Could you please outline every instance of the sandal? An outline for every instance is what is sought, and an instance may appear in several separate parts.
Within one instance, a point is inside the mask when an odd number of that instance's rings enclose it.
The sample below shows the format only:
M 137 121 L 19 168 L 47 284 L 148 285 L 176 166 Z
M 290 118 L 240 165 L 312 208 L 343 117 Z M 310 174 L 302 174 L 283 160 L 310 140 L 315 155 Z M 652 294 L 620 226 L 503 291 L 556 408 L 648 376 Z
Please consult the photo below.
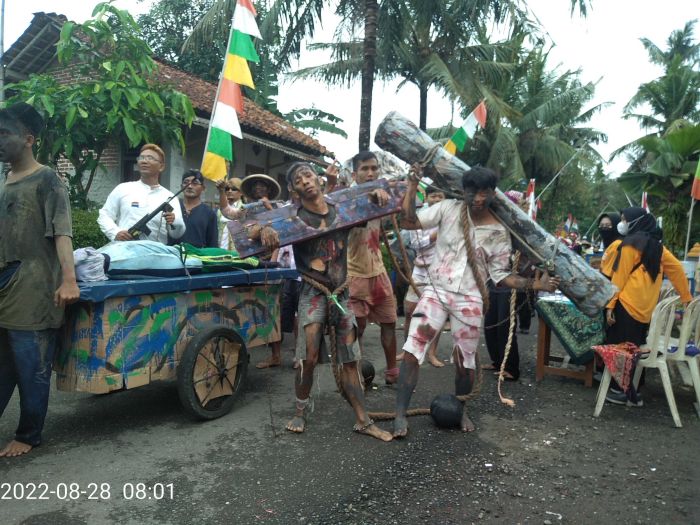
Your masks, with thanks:
M 395 384 L 398 380 L 399 374 L 399 368 L 398 367 L 394 368 L 385 370 L 384 374 L 385 376 L 385 382 L 388 386 L 389 385 Z

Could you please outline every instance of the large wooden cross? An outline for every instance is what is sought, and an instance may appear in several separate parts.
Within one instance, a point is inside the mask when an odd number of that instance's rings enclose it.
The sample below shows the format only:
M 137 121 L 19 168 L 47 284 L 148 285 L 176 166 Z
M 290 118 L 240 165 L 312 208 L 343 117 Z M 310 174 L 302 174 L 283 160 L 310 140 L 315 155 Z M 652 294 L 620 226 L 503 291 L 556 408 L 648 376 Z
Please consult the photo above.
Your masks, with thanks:
M 590 266 L 577 254 L 560 243 L 498 190 L 491 208 L 496 216 L 512 234 L 514 245 L 533 260 L 540 262 L 553 261 L 557 276 L 561 279 L 560 288 L 565 295 L 572 300 L 581 311 L 590 316 L 599 315 L 614 293 L 616 288 L 601 274 Z M 390 112 L 376 130 L 375 141 L 378 146 L 394 154 L 409 164 L 420 162 L 428 156 L 432 157 L 425 166 L 436 186 L 444 188 L 455 194 L 462 194 L 462 175 L 471 169 L 465 163 L 442 148 L 412 122 L 396 112 Z

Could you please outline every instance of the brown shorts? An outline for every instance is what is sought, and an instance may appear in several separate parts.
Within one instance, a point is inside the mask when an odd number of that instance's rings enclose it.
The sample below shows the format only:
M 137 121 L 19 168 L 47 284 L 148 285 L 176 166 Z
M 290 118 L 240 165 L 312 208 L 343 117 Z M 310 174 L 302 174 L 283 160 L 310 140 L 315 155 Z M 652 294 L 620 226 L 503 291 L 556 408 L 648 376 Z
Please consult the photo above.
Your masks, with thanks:
M 349 303 L 356 317 L 368 318 L 370 322 L 381 324 L 395 323 L 397 319 L 397 307 L 391 283 L 386 272 L 377 276 L 368 278 L 358 277 L 350 277 L 350 299 Z

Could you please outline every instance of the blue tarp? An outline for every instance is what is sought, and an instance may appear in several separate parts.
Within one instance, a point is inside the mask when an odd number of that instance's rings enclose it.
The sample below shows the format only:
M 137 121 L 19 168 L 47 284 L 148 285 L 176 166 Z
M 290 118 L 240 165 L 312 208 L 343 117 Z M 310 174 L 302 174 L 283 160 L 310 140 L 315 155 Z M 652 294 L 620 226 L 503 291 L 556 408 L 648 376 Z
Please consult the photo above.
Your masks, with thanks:
M 294 270 L 283 268 L 264 268 L 251 270 L 239 270 L 227 272 L 199 274 L 190 276 L 128 280 L 113 280 L 85 283 L 79 283 L 81 301 L 94 302 L 100 302 L 109 298 L 148 294 L 183 292 L 191 290 L 220 288 L 224 286 L 244 286 L 252 284 L 260 284 L 285 278 L 296 278 L 299 274 Z

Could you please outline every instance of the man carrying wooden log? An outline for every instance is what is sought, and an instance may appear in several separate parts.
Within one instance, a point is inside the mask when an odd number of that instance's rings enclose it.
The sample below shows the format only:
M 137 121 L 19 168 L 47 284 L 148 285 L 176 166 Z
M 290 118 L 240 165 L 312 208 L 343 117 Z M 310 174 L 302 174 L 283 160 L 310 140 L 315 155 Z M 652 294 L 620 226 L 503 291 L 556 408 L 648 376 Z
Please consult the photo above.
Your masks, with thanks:
M 294 244 L 294 255 L 297 268 L 303 279 L 299 296 L 298 321 L 299 330 L 296 347 L 296 358 L 302 360 L 295 379 L 296 404 L 294 415 L 285 428 L 291 432 L 300 433 L 305 431 L 314 371 L 326 328 L 330 328 L 332 350 L 339 366 L 339 386 L 355 412 L 356 421 L 354 431 L 385 441 L 392 440 L 391 434 L 378 428 L 368 416 L 365 408 L 364 395 L 358 373 L 359 347 L 357 343 L 357 329 L 354 316 L 348 305 L 347 256 L 349 229 L 335 229 L 338 217 L 336 207 L 324 198 L 319 179 L 308 163 L 294 163 L 288 170 L 286 177 L 288 188 L 298 196 L 300 204 L 296 216 L 312 228 L 334 230 L 322 236 Z M 272 250 L 279 244 L 279 235 L 272 227 L 257 227 L 249 229 L 250 238 L 259 238 L 263 245 Z M 370 198 L 380 206 L 385 205 L 390 197 L 385 191 L 378 189 L 369 194 Z
M 462 180 L 464 200 L 448 199 L 416 213 L 415 200 L 421 169 L 420 165 L 413 166 L 403 204 L 402 227 L 407 229 L 438 228 L 438 233 L 435 256 L 428 272 L 429 282 L 414 311 L 404 352 L 398 383 L 394 437 L 406 437 L 408 430 L 406 412 L 418 380 L 419 366 L 424 359 L 427 350 L 449 316 L 453 341 L 453 354 L 456 371 L 455 382 L 456 396 L 463 396 L 469 393 L 474 383 L 478 343 L 484 308 L 489 303 L 486 282 L 489 278 L 497 285 L 511 288 L 554 291 L 560 282 L 546 273 L 539 280 L 523 278 L 510 273 L 511 242 L 508 232 L 488 208 L 494 197 L 498 177 L 493 171 L 485 168 L 473 168 L 464 174 Z M 465 409 L 462 420 L 462 431 L 469 432 L 475 429 Z
M 386 360 L 385 381 L 388 385 L 396 383 L 399 371 L 396 365 L 396 339 L 395 330 L 397 318 L 397 306 L 391 282 L 385 268 L 380 248 L 381 242 L 381 219 L 375 219 L 367 222 L 365 226 L 355 228 L 350 232 L 348 252 L 348 269 L 350 296 L 350 305 L 356 318 L 358 327 L 358 338 L 361 342 L 368 320 L 380 325 L 381 342 Z M 377 158 L 372 152 L 364 151 L 357 154 L 353 159 L 353 179 L 358 184 L 378 179 L 381 174 Z

